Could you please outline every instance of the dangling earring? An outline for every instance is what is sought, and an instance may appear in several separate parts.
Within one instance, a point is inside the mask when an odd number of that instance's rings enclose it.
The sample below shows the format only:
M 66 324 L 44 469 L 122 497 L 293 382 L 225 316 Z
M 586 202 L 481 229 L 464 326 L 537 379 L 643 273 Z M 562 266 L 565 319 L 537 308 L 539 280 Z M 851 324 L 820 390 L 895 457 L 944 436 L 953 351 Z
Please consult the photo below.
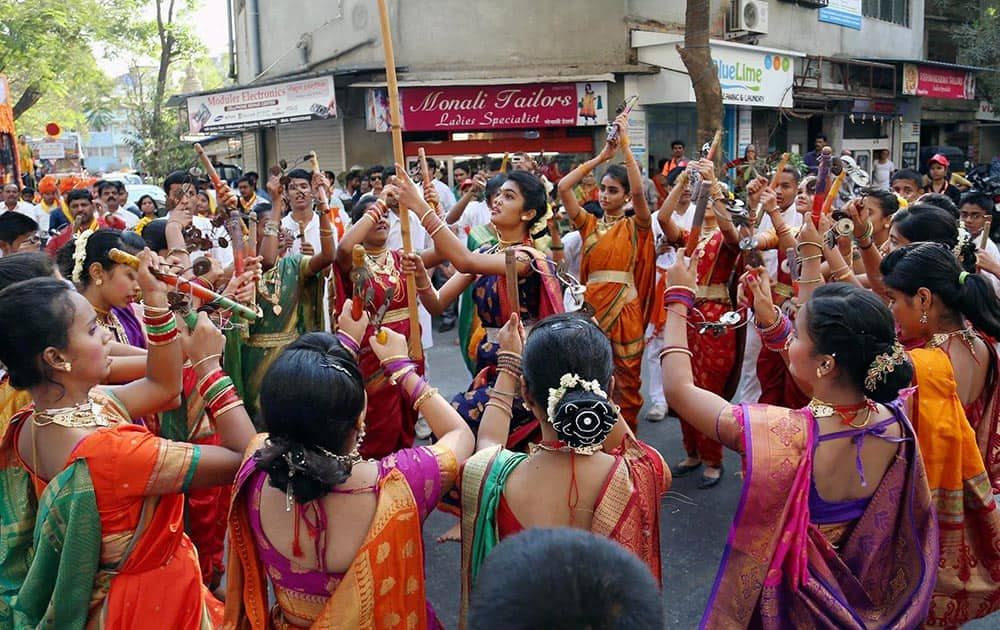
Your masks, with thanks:
M 817 379 L 819 379 L 823 378 L 824 374 L 822 371 L 822 367 L 820 366 L 819 365 L 816 369 L 816 373 Z
M 927 324 L 928 322 L 928 316 L 927 311 L 923 311 L 919 321 L 922 324 Z
M 63 362 L 61 367 L 64 371 L 68 373 L 71 372 L 72 366 L 70 362 Z
M 359 449 L 362 444 L 366 434 L 365 428 L 365 424 L 363 424 L 358 430 L 355 445 L 349 453 L 348 456 L 353 462 L 359 462 L 362 458 Z

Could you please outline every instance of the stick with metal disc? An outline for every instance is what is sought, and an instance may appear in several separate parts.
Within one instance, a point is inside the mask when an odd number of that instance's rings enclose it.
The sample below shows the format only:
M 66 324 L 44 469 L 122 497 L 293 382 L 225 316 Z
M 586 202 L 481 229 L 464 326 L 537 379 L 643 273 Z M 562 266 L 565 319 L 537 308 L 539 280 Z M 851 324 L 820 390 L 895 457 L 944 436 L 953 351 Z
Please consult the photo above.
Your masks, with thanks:
M 685 249 L 685 256 L 692 256 L 700 240 L 702 228 L 710 194 L 711 194 L 711 182 L 702 182 L 698 197 L 695 201 L 696 205 L 688 240 Z M 716 131 L 712 144 L 706 157 L 709 160 L 713 160 L 721 141 L 722 133 L 721 129 Z
M 399 96 L 388 11 L 386 0 L 377 0 L 378 4 L 384 53 L 388 95 L 390 108 L 390 120 L 394 159 L 397 164 L 404 164 L 404 156 L 401 129 Z M 406 274 L 406 291 L 409 315 L 410 334 L 409 339 L 410 357 L 415 360 L 423 359 L 423 354 L 417 305 L 416 279 L 412 274 Z M 411 239 L 409 209 L 400 207 L 399 214 L 404 253 L 408 254 L 413 252 Z
M 516 249 L 509 248 L 504 250 L 505 258 L 505 275 L 507 298 L 509 303 L 510 313 L 515 313 L 520 314 Z

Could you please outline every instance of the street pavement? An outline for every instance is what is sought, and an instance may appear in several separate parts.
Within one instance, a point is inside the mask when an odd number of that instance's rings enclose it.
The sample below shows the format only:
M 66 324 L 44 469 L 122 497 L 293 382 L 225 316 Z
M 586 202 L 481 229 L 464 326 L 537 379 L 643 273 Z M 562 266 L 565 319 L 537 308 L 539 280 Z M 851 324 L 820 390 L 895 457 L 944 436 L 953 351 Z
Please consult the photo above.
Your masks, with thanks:
M 675 629 L 696 628 L 708 599 L 741 491 L 740 460 L 734 452 L 724 448 L 724 480 L 714 488 L 699 490 L 700 471 L 675 480 L 670 491 L 661 501 L 660 543 L 662 556 L 663 598 L 666 628 Z M 460 591 L 460 545 L 456 543 L 437 543 L 435 539 L 454 524 L 456 518 L 436 510 L 425 522 L 424 533 L 427 595 L 446 628 L 457 628 Z M 457 332 L 438 333 L 435 320 L 434 347 L 427 350 L 429 380 L 447 398 L 467 389 L 471 379 L 456 345 Z M 638 433 L 640 438 L 657 449 L 669 464 L 676 463 L 685 457 L 677 418 L 669 417 L 656 424 L 641 420 Z M 1000 612 L 962 627 L 968 630 L 1000 629 Z

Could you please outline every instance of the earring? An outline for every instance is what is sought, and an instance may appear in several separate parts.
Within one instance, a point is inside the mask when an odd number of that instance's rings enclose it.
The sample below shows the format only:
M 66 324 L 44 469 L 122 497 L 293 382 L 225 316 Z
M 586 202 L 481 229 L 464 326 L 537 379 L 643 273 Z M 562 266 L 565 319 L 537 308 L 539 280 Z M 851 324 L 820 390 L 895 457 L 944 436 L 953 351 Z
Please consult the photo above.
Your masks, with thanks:
M 362 458 L 359 451 L 360 447 L 362 444 L 366 434 L 365 428 L 365 424 L 363 424 L 357 432 L 356 442 L 352 449 L 348 455 L 352 462 L 359 462 Z
M 102 286 L 103 284 L 103 279 L 99 278 L 98 277 L 95 281 L 95 285 L 98 286 Z
M 527 221 L 531 218 L 527 216 L 522 216 L 521 219 L 523 221 Z
M 70 362 L 63 362 L 61 367 L 64 371 L 68 373 L 71 372 L 72 366 Z
M 816 369 L 816 373 L 817 379 L 819 379 L 823 378 L 824 374 L 820 365 Z
M 926 311 L 923 311 L 919 321 L 922 324 L 927 324 L 928 322 L 928 315 Z

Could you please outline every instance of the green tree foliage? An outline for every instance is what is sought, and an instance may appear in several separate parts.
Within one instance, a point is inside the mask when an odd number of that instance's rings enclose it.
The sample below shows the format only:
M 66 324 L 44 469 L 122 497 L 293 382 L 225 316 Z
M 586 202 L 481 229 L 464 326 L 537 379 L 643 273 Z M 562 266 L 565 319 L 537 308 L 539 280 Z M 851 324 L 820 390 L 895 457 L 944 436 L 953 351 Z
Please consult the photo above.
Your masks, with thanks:
M 959 62 L 1000 70 L 1000 12 L 997 7 L 982 4 L 980 10 L 965 14 L 975 16 L 970 20 L 964 21 L 953 32 L 953 38 L 959 49 Z M 979 91 L 989 99 L 995 110 L 1000 110 L 1000 74 L 996 72 L 980 72 L 977 76 L 977 84 Z

